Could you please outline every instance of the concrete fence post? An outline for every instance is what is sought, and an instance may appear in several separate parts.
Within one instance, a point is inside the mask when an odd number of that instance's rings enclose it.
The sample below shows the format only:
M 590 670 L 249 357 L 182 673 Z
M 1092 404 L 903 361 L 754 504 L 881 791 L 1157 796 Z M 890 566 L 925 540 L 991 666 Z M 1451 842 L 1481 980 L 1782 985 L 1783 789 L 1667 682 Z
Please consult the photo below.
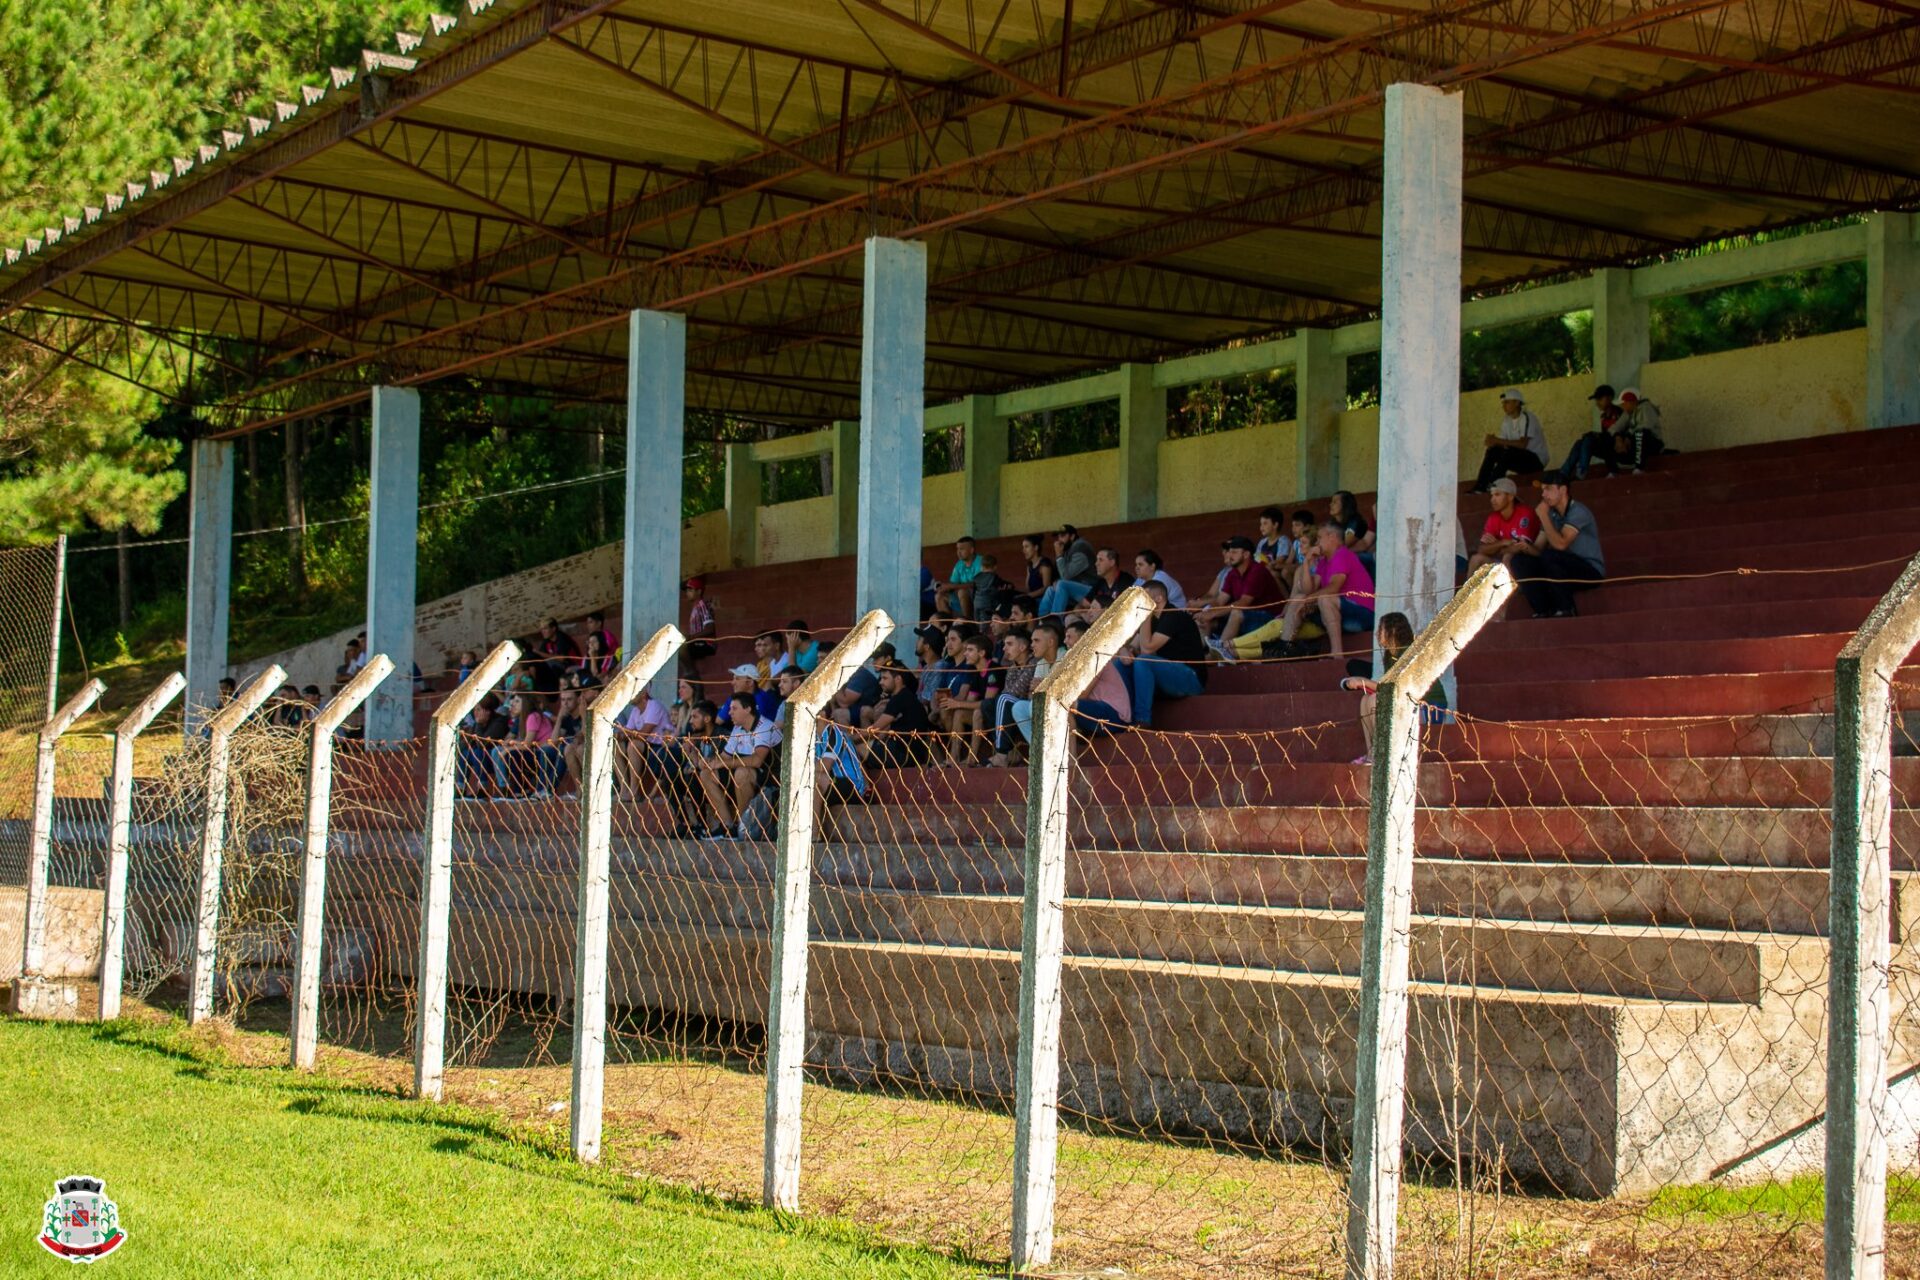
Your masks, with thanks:
M 395 668 L 393 660 L 384 653 L 373 655 L 356 675 L 317 713 L 311 725 L 311 744 L 308 769 L 306 823 L 296 929 L 296 957 L 290 1031 L 292 1066 L 305 1070 L 314 1066 L 318 1031 L 318 1013 L 335 734 L 348 717 L 365 702 Z
M 607 683 L 588 708 L 579 795 L 580 838 L 577 899 L 570 1141 L 576 1159 L 589 1163 L 599 1158 L 602 1134 L 610 899 L 611 811 L 617 746 L 615 721 L 685 644 L 685 637 L 672 623 L 661 627 Z
M 1016 1096 L 1012 1267 L 1017 1272 L 1045 1266 L 1051 1261 L 1057 1148 L 1059 1059 L 1061 1033 L 1065 876 L 1073 738 L 1072 710 L 1102 669 L 1136 632 L 1153 607 L 1149 595 L 1136 586 L 1125 591 L 1034 688 L 1027 815 Z
M 767 1207 L 795 1211 L 799 1200 L 802 1094 L 806 1023 L 807 946 L 817 783 L 814 764 L 819 714 L 891 632 L 894 624 L 883 610 L 870 610 L 820 662 L 791 697 L 780 759 L 780 814 L 773 872 L 773 904 L 767 1040 L 768 1051 L 763 1160 L 763 1202 Z
M 1829 1047 L 1827 1085 L 1825 1212 L 1825 1273 L 1828 1280 L 1881 1280 L 1884 1276 L 1890 1046 L 1892 743 L 1892 677 L 1920 640 L 1920 557 L 1916 557 L 1837 657 L 1829 922 Z
M 99 1020 L 106 1021 L 119 1016 L 122 1002 L 125 947 L 125 909 L 128 886 L 135 740 L 181 692 L 187 683 L 183 672 L 173 672 L 157 687 L 116 727 L 109 791 L 108 843 L 102 918 L 102 940 L 99 974 Z
M 233 700 L 217 710 L 207 723 L 208 752 L 194 944 L 191 966 L 188 1023 L 195 1026 L 212 1016 L 214 1008 L 214 972 L 229 794 L 229 780 L 232 734 L 285 682 L 286 671 L 274 663 L 237 692 Z
M 437 1101 L 442 1097 L 447 1003 L 453 831 L 459 723 L 490 690 L 497 686 L 522 653 L 517 644 L 503 640 L 436 711 L 432 719 L 429 744 L 426 823 L 420 901 L 419 956 L 415 972 L 418 986 L 415 1058 L 415 1096 Z
M 1387 1280 L 1391 1276 L 1400 1178 L 1407 1045 L 1411 914 L 1420 741 L 1420 701 L 1516 588 L 1505 565 L 1492 564 L 1479 569 L 1420 633 L 1378 687 L 1371 785 L 1351 1167 L 1349 1176 L 1346 1273 L 1350 1280 Z
M 55 792 L 57 742 L 80 716 L 85 714 L 105 690 L 105 684 L 94 678 L 46 720 L 38 737 L 35 776 L 29 834 L 29 847 L 20 975 L 15 986 L 13 1008 L 20 1013 L 34 1012 L 33 989 L 44 980 L 53 815 Z

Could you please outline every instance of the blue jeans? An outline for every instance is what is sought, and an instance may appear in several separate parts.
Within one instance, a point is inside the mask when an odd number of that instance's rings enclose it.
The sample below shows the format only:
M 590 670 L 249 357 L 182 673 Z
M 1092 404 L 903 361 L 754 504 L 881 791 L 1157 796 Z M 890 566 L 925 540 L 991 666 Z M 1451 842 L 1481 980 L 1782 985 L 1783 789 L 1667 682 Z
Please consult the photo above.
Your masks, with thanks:
M 1134 724 L 1145 727 L 1151 724 L 1151 715 L 1156 694 L 1170 698 L 1184 698 L 1198 695 L 1202 690 L 1199 677 L 1186 663 L 1143 657 L 1131 662 L 1129 679 L 1133 703 Z
M 1039 616 L 1043 618 L 1060 614 L 1090 594 L 1093 588 L 1089 585 L 1069 580 L 1061 580 L 1046 589 L 1037 604 Z
M 1089 737 L 1117 733 L 1130 726 L 1114 707 L 1103 701 L 1090 698 L 1082 698 L 1076 703 L 1072 713 L 1073 728 Z
M 1341 624 L 1343 632 L 1352 633 L 1363 633 L 1371 631 L 1374 626 L 1374 610 L 1359 604 L 1350 598 L 1342 596 L 1340 603 Z

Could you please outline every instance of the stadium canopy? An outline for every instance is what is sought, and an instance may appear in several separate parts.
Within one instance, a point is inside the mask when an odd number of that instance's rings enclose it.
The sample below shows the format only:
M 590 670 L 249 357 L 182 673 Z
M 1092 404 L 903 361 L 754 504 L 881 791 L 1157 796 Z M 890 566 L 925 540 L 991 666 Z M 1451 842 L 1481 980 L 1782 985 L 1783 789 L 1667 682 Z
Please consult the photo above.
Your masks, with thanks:
M 6 251 L 0 269 L 0 331 L 194 403 L 212 433 L 233 434 L 365 400 L 373 384 L 416 385 L 459 374 L 487 387 L 587 401 L 625 398 L 625 317 L 638 307 L 688 316 L 687 405 L 765 421 L 812 423 L 858 416 L 863 241 L 872 234 L 925 240 L 930 248 L 926 396 L 938 402 L 1378 311 L 1383 98 L 1393 81 L 1457 89 L 1465 103 L 1464 284 L 1474 292 L 1660 255 L 1720 236 L 1914 204 L 1920 195 L 1920 6 L 1900 0 L 1109 0 L 534 0 L 476 1 L 305 92 Z

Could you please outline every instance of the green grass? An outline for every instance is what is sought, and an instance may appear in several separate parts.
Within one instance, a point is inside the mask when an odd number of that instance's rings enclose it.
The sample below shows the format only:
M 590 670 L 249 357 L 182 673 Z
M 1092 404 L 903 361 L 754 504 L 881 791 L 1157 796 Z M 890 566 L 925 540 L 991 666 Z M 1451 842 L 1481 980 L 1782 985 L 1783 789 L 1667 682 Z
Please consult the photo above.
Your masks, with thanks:
M 1771 1181 L 1742 1186 L 1709 1184 L 1666 1188 L 1655 1195 L 1649 1207 L 1653 1217 L 1701 1217 L 1711 1220 L 1729 1220 L 1761 1215 L 1794 1222 L 1824 1221 L 1824 1179 L 1815 1173 L 1783 1181 Z M 1892 1223 L 1920 1223 L 1920 1176 L 1895 1172 L 1889 1175 L 1887 1191 L 1887 1220 Z
M 104 1178 L 129 1240 L 104 1266 L 113 1276 L 332 1277 L 468 1276 L 779 1277 L 942 1277 L 978 1274 L 946 1257 L 884 1244 L 849 1226 L 787 1218 L 580 1167 L 549 1146 L 514 1133 L 483 1111 L 424 1104 L 274 1068 L 241 1067 L 175 1022 L 53 1025 L 0 1020 L 0 1080 L 6 1081 L 5 1141 L 0 1143 L 0 1276 L 65 1273 L 33 1240 L 41 1206 L 60 1176 L 84 1173 Z

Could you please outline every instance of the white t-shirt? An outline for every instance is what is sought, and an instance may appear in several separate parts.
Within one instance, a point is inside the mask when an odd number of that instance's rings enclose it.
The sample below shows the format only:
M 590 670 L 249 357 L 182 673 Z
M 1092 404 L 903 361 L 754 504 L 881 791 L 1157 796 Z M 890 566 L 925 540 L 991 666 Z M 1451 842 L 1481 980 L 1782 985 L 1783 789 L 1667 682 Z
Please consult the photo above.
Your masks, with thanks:
M 1548 447 L 1540 420 L 1531 410 L 1523 408 L 1519 415 L 1510 417 L 1503 412 L 1497 434 L 1501 440 L 1522 443 L 1542 461 L 1543 465 L 1549 462 Z
M 1147 581 L 1158 581 L 1166 588 L 1169 605 L 1178 608 L 1185 608 L 1187 604 L 1186 595 L 1180 584 L 1163 568 L 1155 571 L 1150 579 L 1136 579 L 1136 585 L 1144 586 Z
M 671 733 L 671 721 L 666 707 L 657 699 L 649 697 L 644 708 L 636 704 L 629 706 L 620 723 L 622 728 L 640 735 L 650 741 L 660 741 Z
M 734 726 L 723 749 L 726 754 L 743 757 L 751 755 L 764 746 L 771 753 L 778 747 L 782 739 L 778 727 L 768 718 L 762 717 L 751 730 L 739 725 Z

